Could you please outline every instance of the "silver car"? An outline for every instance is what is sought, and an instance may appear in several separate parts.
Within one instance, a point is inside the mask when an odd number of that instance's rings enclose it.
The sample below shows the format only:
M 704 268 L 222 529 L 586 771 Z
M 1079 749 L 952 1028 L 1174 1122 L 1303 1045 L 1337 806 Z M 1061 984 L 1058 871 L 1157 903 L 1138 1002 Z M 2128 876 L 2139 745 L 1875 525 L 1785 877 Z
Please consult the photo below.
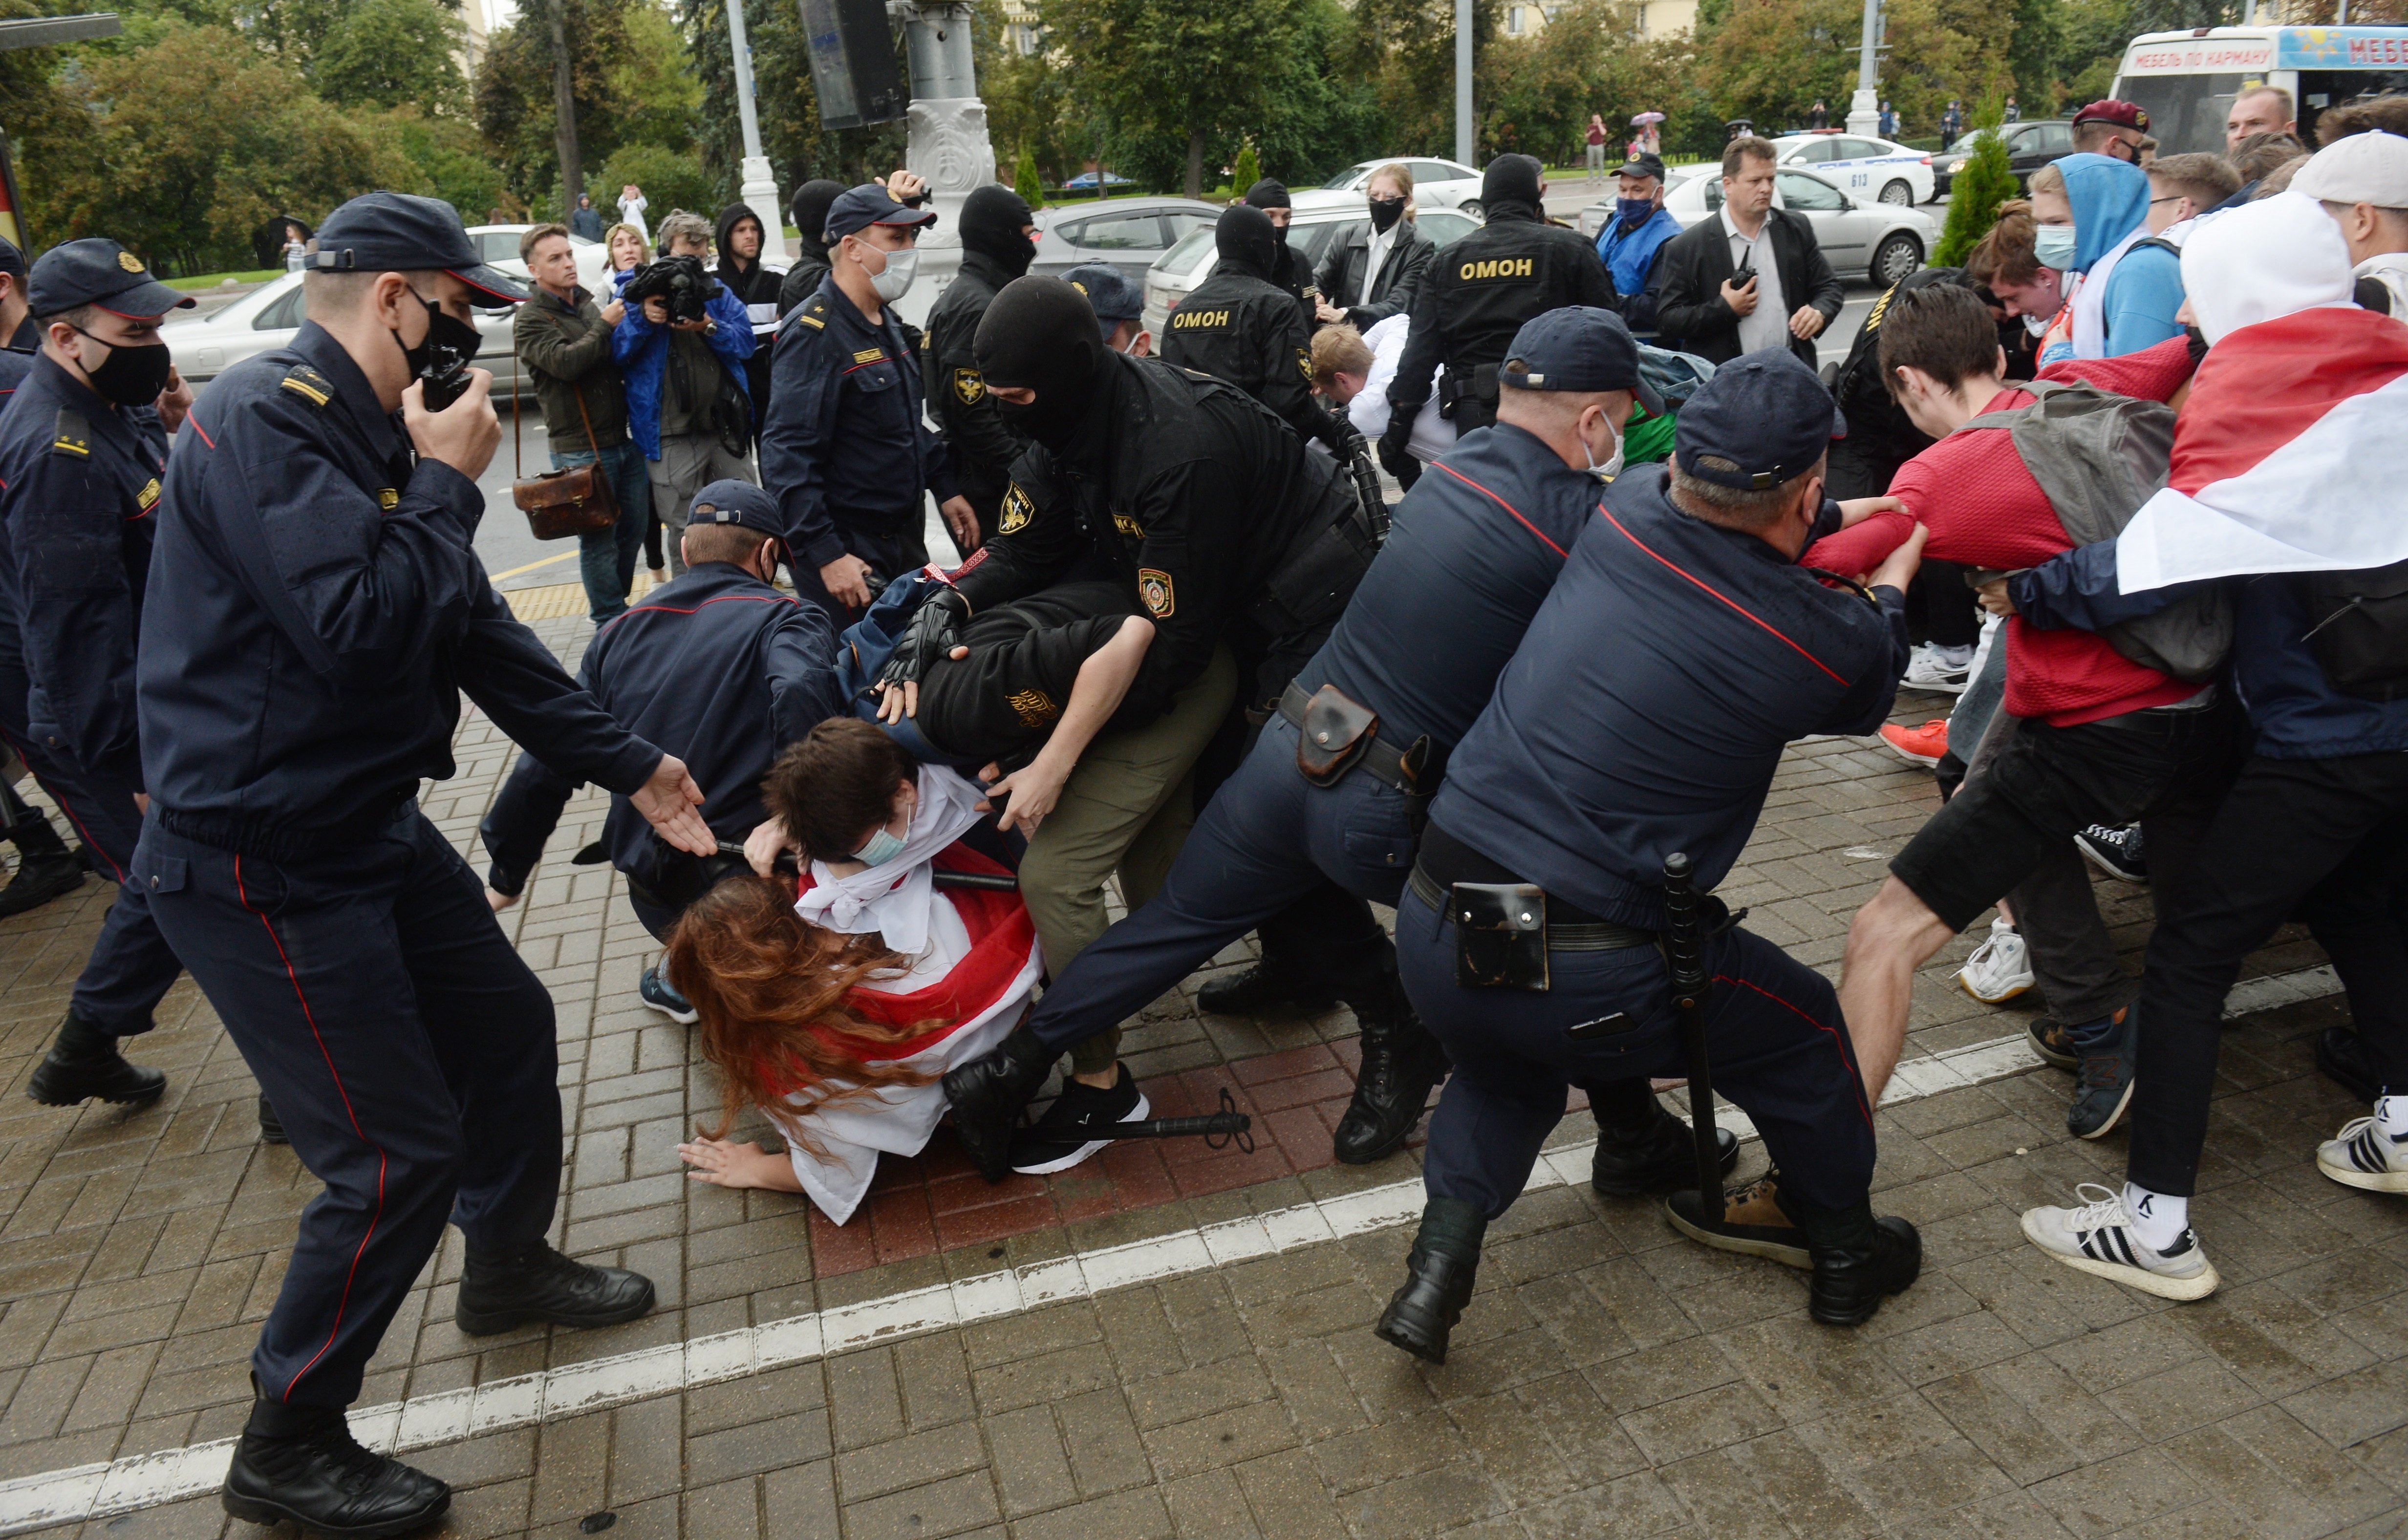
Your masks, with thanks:
M 1784 166 L 1775 175 L 1775 205 L 1803 215 L 1815 232 L 1819 247 L 1835 275 L 1842 278 L 1860 277 L 1885 290 L 1921 267 L 1938 237 L 1938 227 L 1928 214 L 1910 207 L 1857 199 L 1819 176 Z M 1706 166 L 1673 182 L 1664 203 L 1684 230 L 1719 212 L 1723 198 L 1720 176 Z M 1580 229 L 1593 235 L 1614 217 L 1614 201 L 1609 197 L 1588 207 L 1581 214 Z
M 1144 277 L 1145 325 L 1158 340 L 1167 334 L 1170 312 L 1208 277 L 1217 259 L 1213 229 L 1208 226 L 1188 235 L 1153 264 Z M 1345 207 L 1299 207 L 1293 213 L 1287 239 L 1309 273 L 1316 270 L 1330 244 L 1346 227 L 1367 218 L 1360 196 Z M 1417 228 L 1442 249 L 1478 227 L 1482 221 L 1471 213 L 1450 208 L 1421 207 L 1415 216 Z
M 1037 253 L 1028 271 L 1057 277 L 1071 267 L 1091 263 L 1109 263 L 1133 281 L 1141 281 L 1148 268 L 1163 254 L 1199 229 L 1209 234 L 1225 207 L 1186 197 L 1143 196 L 1063 204 L 1038 211 Z
M 1481 211 L 1482 173 L 1460 163 L 1437 158 L 1399 155 L 1361 162 L 1334 175 L 1316 189 L 1290 189 L 1293 206 L 1298 213 L 1333 207 L 1350 207 L 1360 210 L 1369 178 L 1379 167 L 1402 163 L 1414 178 L 1413 200 L 1419 207 L 1464 208 L 1477 216 Z

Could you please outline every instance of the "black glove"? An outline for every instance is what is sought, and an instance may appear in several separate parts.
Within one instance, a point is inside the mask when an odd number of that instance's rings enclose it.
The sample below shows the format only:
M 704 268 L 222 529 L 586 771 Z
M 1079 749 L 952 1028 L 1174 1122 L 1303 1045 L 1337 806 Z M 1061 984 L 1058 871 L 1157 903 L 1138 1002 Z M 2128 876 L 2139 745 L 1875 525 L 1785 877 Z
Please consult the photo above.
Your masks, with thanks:
M 1401 434 L 1392 427 L 1379 441 L 1378 452 L 1381 464 L 1405 487 L 1409 490 L 1420 475 L 1421 467 L 1409 450 L 1410 430 Z
M 959 625 L 968 613 L 968 603 L 959 592 L 947 586 L 923 603 L 877 680 L 881 688 L 922 680 L 933 663 L 948 656 L 958 642 Z

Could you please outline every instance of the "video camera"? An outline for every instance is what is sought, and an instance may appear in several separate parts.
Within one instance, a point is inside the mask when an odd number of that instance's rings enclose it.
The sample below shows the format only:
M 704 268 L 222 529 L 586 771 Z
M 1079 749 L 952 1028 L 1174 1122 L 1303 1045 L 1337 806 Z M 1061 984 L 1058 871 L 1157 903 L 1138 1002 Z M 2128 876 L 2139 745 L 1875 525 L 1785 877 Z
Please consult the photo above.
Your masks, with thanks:
M 724 292 L 723 286 L 706 272 L 700 258 L 689 254 L 663 257 L 638 270 L 625 285 L 621 296 L 629 306 L 640 307 L 647 299 L 663 298 L 669 322 L 701 322 L 707 320 L 707 302 Z

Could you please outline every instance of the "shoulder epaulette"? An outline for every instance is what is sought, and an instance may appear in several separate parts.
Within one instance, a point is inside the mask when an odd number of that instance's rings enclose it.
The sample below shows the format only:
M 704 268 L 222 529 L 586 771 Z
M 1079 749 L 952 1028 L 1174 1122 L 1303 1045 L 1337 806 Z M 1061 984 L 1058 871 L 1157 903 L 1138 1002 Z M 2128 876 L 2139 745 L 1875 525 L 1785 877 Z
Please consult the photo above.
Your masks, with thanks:
M 87 420 L 72 408 L 62 406 L 56 415 L 52 452 L 89 459 L 91 433 Z
M 330 404 L 335 387 L 313 366 L 307 364 L 297 364 L 288 370 L 280 383 L 281 388 L 303 397 L 320 409 Z
M 798 307 L 792 319 L 815 330 L 824 330 L 827 303 L 825 295 L 815 293 Z

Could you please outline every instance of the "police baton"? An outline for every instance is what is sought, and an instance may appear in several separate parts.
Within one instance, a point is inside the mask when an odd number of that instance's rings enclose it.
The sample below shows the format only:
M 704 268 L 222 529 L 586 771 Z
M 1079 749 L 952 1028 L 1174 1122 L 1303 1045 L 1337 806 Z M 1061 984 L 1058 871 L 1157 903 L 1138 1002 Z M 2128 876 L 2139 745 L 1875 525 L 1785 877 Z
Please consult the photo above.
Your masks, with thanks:
M 1691 859 L 1677 851 L 1667 857 L 1664 866 L 1666 915 L 1665 947 L 1673 1005 L 1689 1063 L 1688 1089 L 1698 1179 L 1699 1217 L 1704 1229 L 1720 1230 L 1725 1213 L 1720 1158 L 1707 1038 L 1705 1004 L 1710 981 L 1703 963 Z
M 1220 1110 L 1198 1116 L 1170 1117 L 1131 1120 L 1110 1125 L 1108 1132 L 1113 1139 L 1204 1136 L 1208 1148 L 1217 1150 L 1234 1144 L 1243 1153 L 1252 1154 L 1255 1147 L 1251 1132 L 1251 1116 L 1237 1109 L 1229 1091 L 1225 1086 L 1220 1092 Z
M 1378 471 L 1370 447 L 1360 432 L 1354 429 L 1350 422 L 1347 426 L 1346 454 L 1349 466 L 1374 545 L 1383 544 L 1389 526 L 1387 507 Z

